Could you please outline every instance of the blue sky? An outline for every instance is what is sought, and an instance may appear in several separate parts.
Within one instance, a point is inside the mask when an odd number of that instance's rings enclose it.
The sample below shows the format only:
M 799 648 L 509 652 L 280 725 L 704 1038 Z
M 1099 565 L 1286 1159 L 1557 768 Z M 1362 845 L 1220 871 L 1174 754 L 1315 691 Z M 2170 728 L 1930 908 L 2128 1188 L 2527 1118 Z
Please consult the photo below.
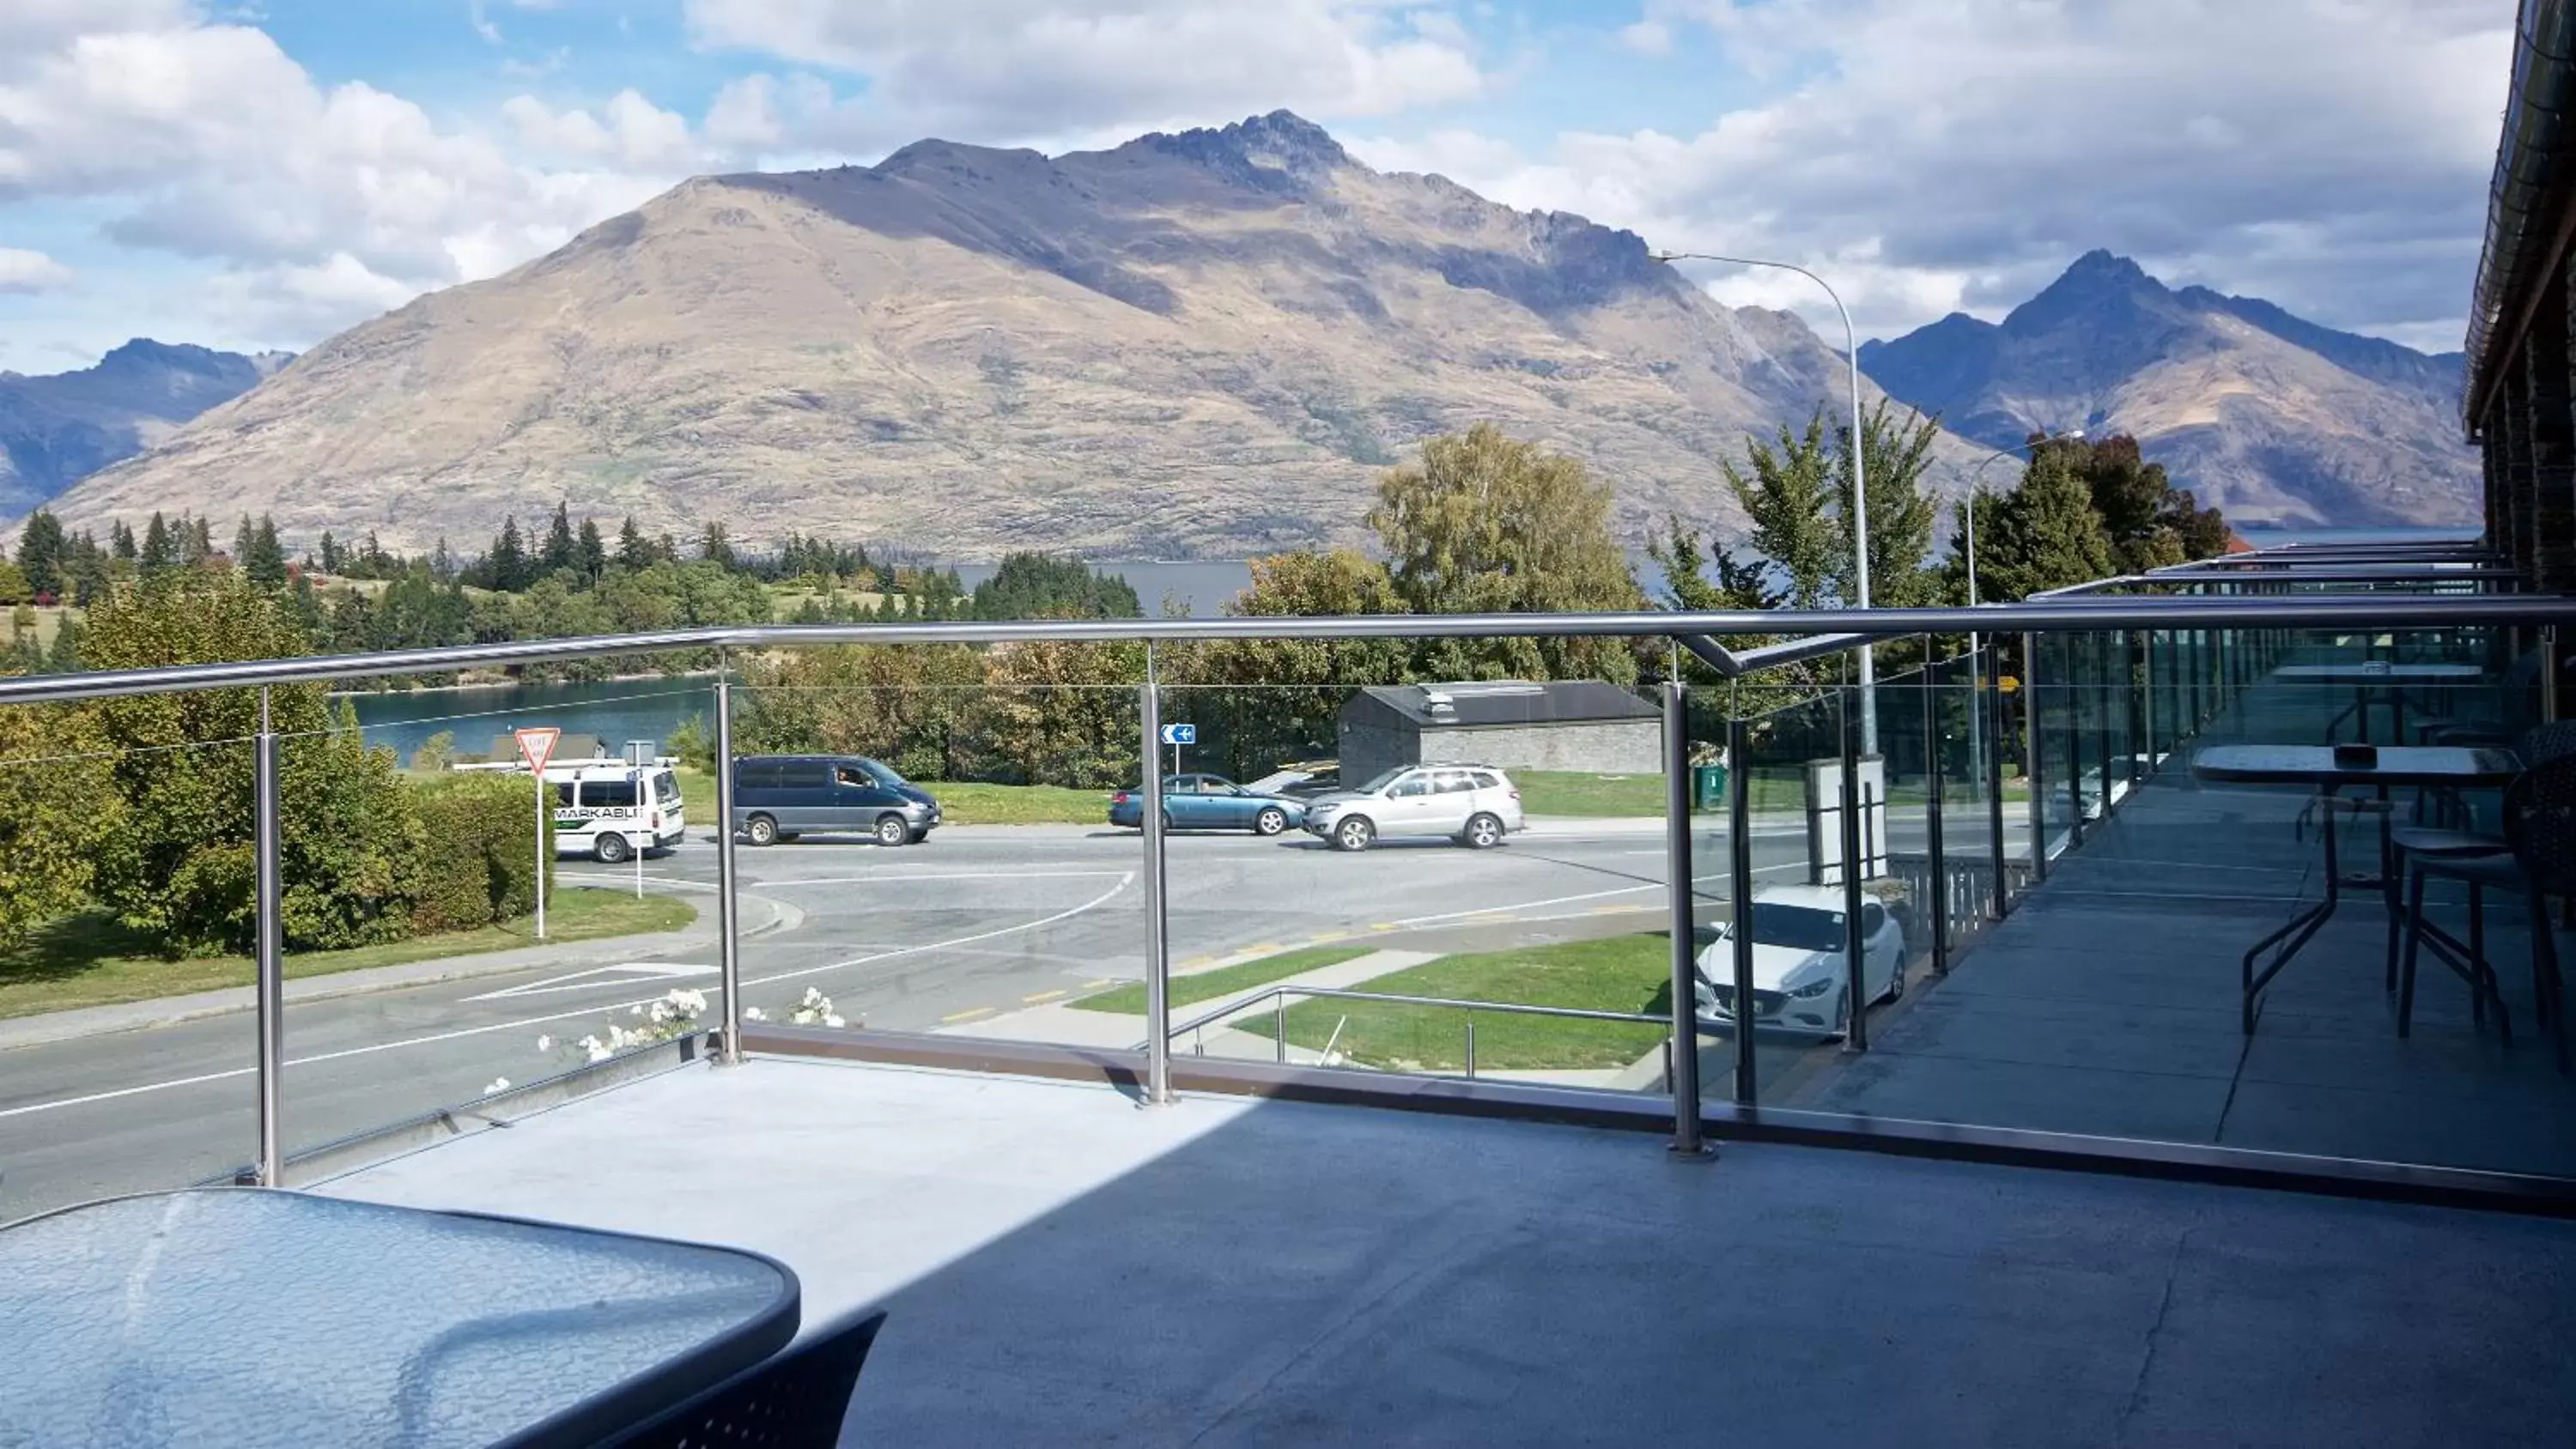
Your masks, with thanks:
M 1669 246 L 1798 260 L 1834 280 L 1870 335 L 1891 335 L 1958 309 L 1994 317 L 2095 245 L 2133 254 L 2165 280 L 2269 297 L 2317 320 L 2430 348 L 2457 346 L 2500 110 L 2513 7 L 2507 0 L 949 0 L 0 0 L 0 369 L 60 371 L 137 334 L 237 348 L 303 348 L 422 292 L 497 273 L 697 172 L 871 161 L 918 135 L 1059 150 L 1288 107 L 1328 126 L 1372 165 L 1440 172 L 1516 206 L 1571 209 Z M 1721 299 L 1831 314 L 1796 277 L 1708 271 Z

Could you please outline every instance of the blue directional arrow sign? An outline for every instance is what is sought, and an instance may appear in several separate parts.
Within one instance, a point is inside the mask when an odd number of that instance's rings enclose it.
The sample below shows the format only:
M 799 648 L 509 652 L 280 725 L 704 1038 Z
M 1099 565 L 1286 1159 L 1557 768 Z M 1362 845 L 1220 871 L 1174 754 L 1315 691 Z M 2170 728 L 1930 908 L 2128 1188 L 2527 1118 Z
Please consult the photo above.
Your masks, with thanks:
M 1167 723 L 1161 727 L 1161 739 L 1164 744 L 1174 746 L 1194 745 L 1196 741 L 1196 730 L 1194 724 L 1184 723 Z

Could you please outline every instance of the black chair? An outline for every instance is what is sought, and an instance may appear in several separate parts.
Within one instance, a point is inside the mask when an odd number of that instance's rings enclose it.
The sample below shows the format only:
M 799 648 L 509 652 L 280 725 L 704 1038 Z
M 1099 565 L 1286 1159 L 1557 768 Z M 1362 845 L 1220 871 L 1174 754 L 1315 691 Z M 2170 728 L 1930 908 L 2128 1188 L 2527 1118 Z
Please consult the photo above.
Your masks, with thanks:
M 743 1449 L 831 1449 L 837 1445 L 855 1384 L 886 1314 L 879 1310 L 853 1316 L 818 1332 L 651 1421 L 603 1445 L 599 1449 L 715 1449 L 719 1446 L 739 1446 Z
M 2502 676 L 2496 714 L 2487 718 L 2433 718 L 2418 722 L 2418 743 L 2427 745 L 2506 747 L 2531 726 L 2539 715 L 2539 687 L 2545 652 L 2536 648 L 2517 657 Z
M 2408 859 L 2406 902 L 2407 930 L 2399 980 L 2398 1029 L 2401 1038 L 2410 1034 L 2419 953 L 2426 940 L 2471 982 L 2476 1016 L 2482 1024 L 2486 1002 L 2494 1000 L 2502 1039 L 2511 1044 L 2510 1020 L 2484 949 L 2483 900 L 2487 889 L 2512 891 L 2525 899 L 2532 936 L 2535 1019 L 2553 1034 L 2557 1065 L 2562 1072 L 2569 1070 L 2562 983 L 2547 896 L 2576 893 L 2576 755 L 2563 754 L 2532 765 L 2507 789 L 2503 813 L 2505 850 L 2476 853 L 2417 852 Z M 2428 922 L 2424 908 L 2425 887 L 2432 878 L 2460 881 L 2468 888 L 2469 937 L 2465 943 Z

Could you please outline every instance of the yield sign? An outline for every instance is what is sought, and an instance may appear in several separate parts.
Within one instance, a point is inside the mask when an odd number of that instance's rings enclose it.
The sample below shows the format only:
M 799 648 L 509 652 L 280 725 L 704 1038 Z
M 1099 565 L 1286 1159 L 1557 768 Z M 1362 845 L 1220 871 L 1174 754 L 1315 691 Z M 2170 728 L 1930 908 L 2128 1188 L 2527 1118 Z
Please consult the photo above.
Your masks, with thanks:
M 555 727 L 532 727 L 519 729 L 514 732 L 518 749 L 533 773 L 541 776 L 560 737 L 560 729 Z

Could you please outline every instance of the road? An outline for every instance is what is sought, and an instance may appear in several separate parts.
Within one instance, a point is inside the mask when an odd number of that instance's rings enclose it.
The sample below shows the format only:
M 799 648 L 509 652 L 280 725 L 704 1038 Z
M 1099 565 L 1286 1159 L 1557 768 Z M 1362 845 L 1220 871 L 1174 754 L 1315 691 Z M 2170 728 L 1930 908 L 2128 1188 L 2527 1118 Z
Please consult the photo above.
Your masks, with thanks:
M 972 1029 L 974 1021 L 1142 975 L 1143 861 L 1135 832 L 1042 826 L 950 828 L 909 849 L 814 841 L 738 853 L 746 918 L 764 924 L 742 944 L 745 1003 L 780 1019 L 809 986 L 823 991 L 849 1020 L 892 1030 Z M 1417 950 L 1486 949 L 1660 927 L 1665 907 L 1665 845 L 1657 822 L 1603 822 L 1520 835 L 1496 851 L 1472 852 L 1441 842 L 1389 842 L 1363 855 L 1340 854 L 1304 836 L 1174 835 L 1167 856 L 1171 953 L 1177 963 L 1346 936 Z M 645 937 L 604 965 L 596 943 L 495 974 L 289 1004 L 282 1095 L 290 1152 L 476 1097 L 495 1079 L 535 1080 L 578 1062 L 565 1045 L 673 987 L 714 988 L 717 962 L 705 931 L 688 938 Z M 237 1013 L 0 1051 L 0 1220 L 105 1194 L 196 1180 L 250 1161 L 255 1155 L 253 1016 Z M 717 854 L 702 832 L 646 869 L 646 888 L 694 894 L 711 921 Z M 1773 820 L 1754 827 L 1757 872 L 1772 879 L 1806 878 L 1804 826 Z M 1724 900 L 1728 869 L 1722 837 L 1702 832 L 1694 872 L 1703 898 Z M 565 861 L 565 883 L 625 887 L 631 873 Z M 1899 851 L 1919 845 L 1922 822 L 1898 816 L 1890 827 Z

